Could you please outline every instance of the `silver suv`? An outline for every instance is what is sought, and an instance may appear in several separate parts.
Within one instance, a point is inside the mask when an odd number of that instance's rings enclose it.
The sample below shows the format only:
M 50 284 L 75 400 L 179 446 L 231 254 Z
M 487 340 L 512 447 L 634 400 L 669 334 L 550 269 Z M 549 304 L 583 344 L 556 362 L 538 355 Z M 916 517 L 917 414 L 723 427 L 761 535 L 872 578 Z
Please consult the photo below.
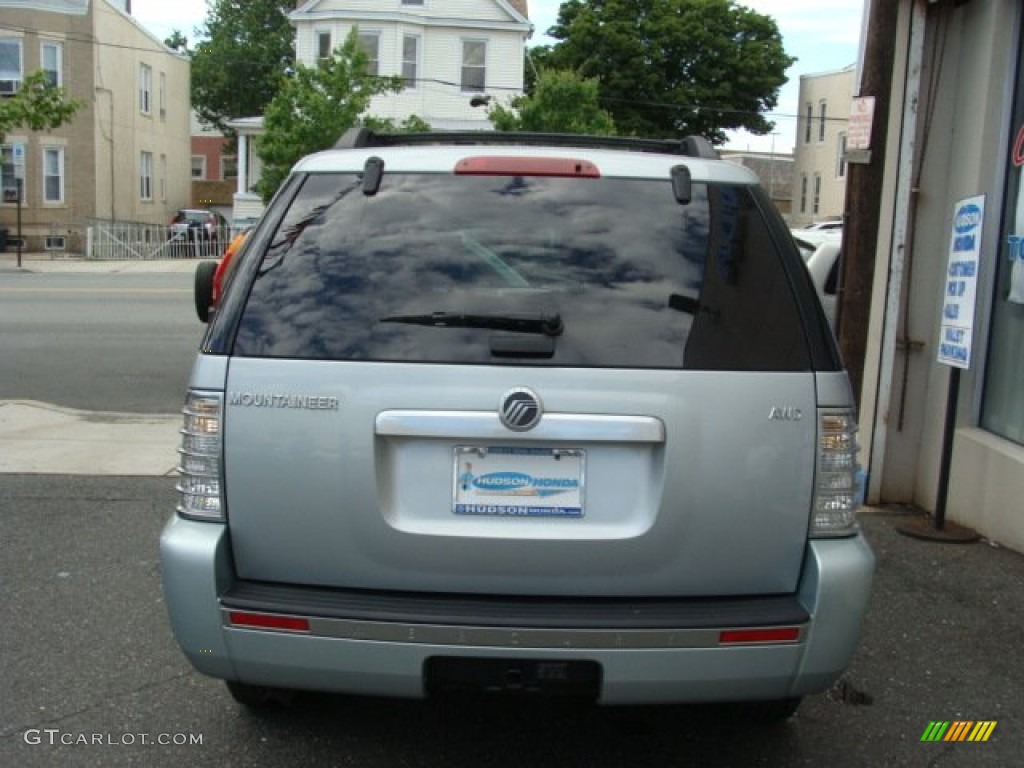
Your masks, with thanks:
M 173 632 L 192 665 L 224 681 L 237 700 L 256 708 L 298 688 L 407 698 L 466 690 L 580 696 L 605 704 L 750 700 L 767 716 L 788 717 L 803 695 L 826 690 L 848 665 L 859 638 L 875 562 L 855 522 L 855 420 L 850 387 L 825 316 L 792 238 L 751 172 L 720 160 L 708 143 L 488 133 L 387 136 L 358 131 L 298 164 L 251 235 L 209 325 L 185 401 L 179 507 L 161 537 L 163 581 Z

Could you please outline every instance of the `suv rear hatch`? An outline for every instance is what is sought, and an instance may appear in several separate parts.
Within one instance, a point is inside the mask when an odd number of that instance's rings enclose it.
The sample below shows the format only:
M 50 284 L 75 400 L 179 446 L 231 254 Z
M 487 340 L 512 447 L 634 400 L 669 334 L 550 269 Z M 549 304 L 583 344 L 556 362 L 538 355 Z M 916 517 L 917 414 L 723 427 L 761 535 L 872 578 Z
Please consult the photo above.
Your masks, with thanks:
M 225 502 L 238 576 L 248 580 L 367 589 L 523 595 L 698 596 L 776 594 L 794 591 L 803 559 L 814 487 L 817 434 L 814 327 L 822 319 L 801 304 L 810 287 L 759 192 L 750 185 L 694 182 L 688 204 L 676 202 L 667 166 L 663 179 L 492 174 L 385 173 L 379 189 L 367 189 L 361 173 L 302 174 L 278 200 L 278 224 L 246 271 L 251 285 L 243 310 L 215 331 L 233 342 L 224 400 Z

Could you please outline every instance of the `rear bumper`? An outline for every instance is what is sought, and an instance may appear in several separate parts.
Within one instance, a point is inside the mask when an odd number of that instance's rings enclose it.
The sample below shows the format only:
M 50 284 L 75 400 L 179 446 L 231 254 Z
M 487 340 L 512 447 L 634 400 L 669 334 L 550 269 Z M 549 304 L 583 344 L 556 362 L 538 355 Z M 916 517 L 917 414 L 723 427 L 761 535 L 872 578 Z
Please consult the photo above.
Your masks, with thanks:
M 488 610 L 485 601 L 426 606 L 417 614 L 397 610 L 393 600 L 334 600 L 328 590 L 301 590 L 235 583 L 225 526 L 173 518 L 160 539 L 165 597 L 174 633 L 189 661 L 204 674 L 258 685 L 401 697 L 425 696 L 424 671 L 428 659 L 440 657 L 551 661 L 592 661 L 600 665 L 600 702 L 610 704 L 777 699 L 825 690 L 848 665 L 859 638 L 874 567 L 873 555 L 862 537 L 812 542 L 807 551 L 799 590 L 795 598 L 772 598 L 743 601 L 669 601 L 651 605 L 574 603 L 537 605 L 516 601 Z M 308 618 L 308 628 L 296 631 L 233 627 L 231 611 Z M 782 626 L 799 627 L 796 640 L 723 645 L 721 631 Z

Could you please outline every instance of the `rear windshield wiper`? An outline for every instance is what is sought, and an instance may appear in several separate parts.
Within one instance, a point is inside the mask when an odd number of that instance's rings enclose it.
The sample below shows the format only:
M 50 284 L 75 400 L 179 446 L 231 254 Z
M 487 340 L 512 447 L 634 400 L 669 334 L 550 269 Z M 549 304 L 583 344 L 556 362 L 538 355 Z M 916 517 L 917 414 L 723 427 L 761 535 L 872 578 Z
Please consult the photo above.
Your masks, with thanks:
M 436 312 L 428 314 L 408 315 L 398 315 L 380 318 L 380 322 L 415 324 L 433 327 L 478 328 L 557 336 L 563 332 L 564 328 L 560 314 L 520 315 L 489 315 Z

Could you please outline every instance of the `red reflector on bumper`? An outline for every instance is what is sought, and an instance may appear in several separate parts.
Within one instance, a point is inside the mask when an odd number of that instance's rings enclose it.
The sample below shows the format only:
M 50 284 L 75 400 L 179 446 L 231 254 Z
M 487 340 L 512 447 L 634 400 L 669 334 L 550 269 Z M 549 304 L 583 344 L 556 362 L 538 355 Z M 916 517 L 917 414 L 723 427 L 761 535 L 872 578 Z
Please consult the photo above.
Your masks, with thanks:
M 728 630 L 720 632 L 719 643 L 724 645 L 733 644 L 780 643 L 789 643 L 798 642 L 800 635 L 800 627 L 785 627 L 783 628 L 771 628 L 740 630 Z
M 229 618 L 232 625 L 237 626 L 263 629 L 284 630 L 291 631 L 308 632 L 310 627 L 307 619 L 294 617 L 240 612 L 230 612 Z

